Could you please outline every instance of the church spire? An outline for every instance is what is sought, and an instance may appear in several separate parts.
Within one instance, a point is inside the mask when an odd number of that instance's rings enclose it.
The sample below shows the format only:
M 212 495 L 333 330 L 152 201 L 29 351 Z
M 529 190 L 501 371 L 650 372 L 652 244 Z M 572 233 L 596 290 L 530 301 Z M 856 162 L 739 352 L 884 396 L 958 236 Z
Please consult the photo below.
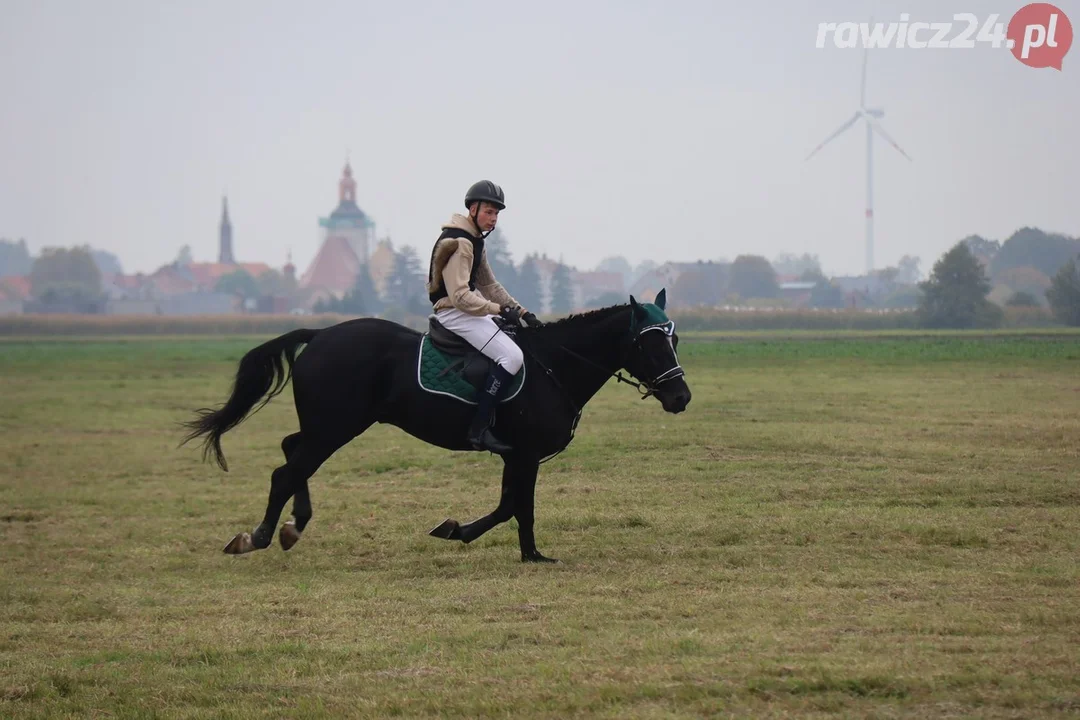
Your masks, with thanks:
M 232 236 L 232 225 L 229 217 L 227 201 L 227 197 L 223 197 L 223 206 L 219 237 L 219 263 L 224 264 L 232 265 L 236 264 L 233 253 Z
M 350 161 L 347 160 L 341 180 L 339 182 L 339 201 L 342 203 L 350 203 L 355 204 L 356 200 L 356 183 L 354 179 Z

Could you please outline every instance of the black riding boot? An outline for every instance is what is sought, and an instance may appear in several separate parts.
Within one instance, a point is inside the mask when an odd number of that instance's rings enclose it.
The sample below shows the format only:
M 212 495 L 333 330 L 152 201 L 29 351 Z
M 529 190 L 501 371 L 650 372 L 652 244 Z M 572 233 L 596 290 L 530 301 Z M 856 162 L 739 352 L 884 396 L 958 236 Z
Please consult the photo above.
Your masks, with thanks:
M 468 439 L 476 450 L 486 450 L 498 454 L 504 454 L 511 451 L 512 447 L 501 442 L 493 433 L 490 426 L 491 414 L 496 404 L 505 397 L 510 388 L 514 376 L 498 365 L 493 364 L 486 379 L 484 386 L 478 396 L 478 406 L 472 423 L 469 429 Z

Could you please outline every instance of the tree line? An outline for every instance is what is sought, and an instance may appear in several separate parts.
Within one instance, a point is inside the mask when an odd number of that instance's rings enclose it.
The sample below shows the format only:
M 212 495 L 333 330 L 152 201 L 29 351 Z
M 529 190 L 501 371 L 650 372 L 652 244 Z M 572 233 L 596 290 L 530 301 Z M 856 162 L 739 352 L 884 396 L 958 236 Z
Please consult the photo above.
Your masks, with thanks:
M 381 314 L 389 318 L 400 317 L 402 313 L 425 314 L 430 312 L 431 306 L 426 293 L 426 286 L 429 258 L 420 259 L 416 250 L 407 244 L 394 252 L 393 263 L 382 294 L 378 293 L 367 265 L 363 265 L 352 287 L 343 297 L 320 300 L 314 307 L 315 312 L 337 312 L 345 314 Z M 518 267 L 513 261 L 505 235 L 498 228 L 488 236 L 485 245 L 488 261 L 496 278 L 519 303 L 530 310 L 546 307 L 545 301 L 550 301 L 550 312 L 565 314 L 573 309 L 573 288 L 570 268 L 561 262 L 556 265 L 550 281 L 550 297 L 545 293 L 536 255 L 528 255 Z
M 1080 326 L 1080 239 L 1025 226 L 1002 242 L 972 235 L 958 242 L 938 260 L 926 282 L 920 282 L 919 258 L 905 255 L 895 266 L 874 272 L 872 291 L 855 296 L 862 307 L 915 308 L 924 327 L 991 327 L 1001 323 L 1001 306 L 1048 306 L 1059 322 Z M 733 262 L 706 261 L 684 264 L 669 294 L 674 307 L 714 306 L 780 297 L 780 276 L 794 277 L 810 286 L 809 305 L 819 308 L 845 308 L 853 294 L 843 289 L 839 278 L 827 278 L 815 254 L 785 255 L 770 260 L 758 255 L 739 255 Z M 117 257 L 89 247 L 47 248 L 36 258 L 30 255 L 25 241 L 0 240 L 0 276 L 29 275 L 35 301 L 92 313 L 104 303 L 103 275 L 122 272 Z M 380 314 L 390 317 L 431 312 L 425 289 L 428 259 L 407 245 L 396 251 L 383 294 L 378 292 L 365 265 L 344 297 L 320 301 L 315 310 L 351 314 Z M 530 309 L 548 308 L 554 314 L 565 314 L 575 309 L 571 268 L 557 262 L 546 295 L 536 255 L 527 255 L 519 265 L 514 263 L 505 235 L 498 229 L 487 239 L 487 257 L 497 278 L 520 303 Z M 295 281 L 272 269 L 256 278 L 240 269 L 217 280 L 214 290 L 244 298 L 295 293 Z M 597 270 L 623 273 L 625 285 L 657 266 L 646 262 L 633 269 L 623 257 L 602 260 Z M 624 294 L 612 293 L 584 299 L 585 307 L 597 307 L 625 302 Z M 183 249 L 176 262 L 185 261 Z
M 991 328 L 1000 326 L 1003 319 L 1003 309 L 989 299 L 993 284 L 986 264 L 972 248 L 972 243 L 967 239 L 957 243 L 937 261 L 928 280 L 920 284 L 921 295 L 917 315 L 920 326 L 930 328 Z M 1043 293 L 1056 319 L 1065 325 L 1080 326 L 1080 247 L 1071 247 L 1076 254 L 1070 257 L 1057 268 Z M 1022 290 L 1013 292 L 1005 303 L 1012 306 L 1038 306 L 1040 301 L 1034 294 Z

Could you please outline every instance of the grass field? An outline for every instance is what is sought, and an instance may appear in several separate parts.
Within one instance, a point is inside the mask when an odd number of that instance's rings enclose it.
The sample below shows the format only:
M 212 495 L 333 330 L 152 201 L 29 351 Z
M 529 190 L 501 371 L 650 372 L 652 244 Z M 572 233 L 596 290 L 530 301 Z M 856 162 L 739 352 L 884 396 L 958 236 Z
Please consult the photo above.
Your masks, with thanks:
M 539 550 L 564 562 L 542 567 L 520 564 L 512 522 L 468 546 L 431 539 L 425 532 L 447 516 L 467 521 L 494 508 L 501 463 L 488 455 L 450 453 L 420 444 L 394 428 L 376 427 L 331 458 L 311 481 L 315 517 L 299 545 L 235 558 L 220 553 L 226 540 L 260 520 L 281 437 L 297 427 L 288 392 L 224 438 L 232 473 L 201 464 L 196 447 L 177 448 L 179 423 L 196 407 L 224 400 L 238 358 L 258 340 L 250 338 L 0 342 L 0 717 L 268 717 L 415 716 L 464 717 L 937 716 L 1032 717 L 1080 712 L 1080 336 L 910 336 L 895 334 L 844 339 L 699 336 L 679 347 L 694 397 L 687 413 L 673 417 L 612 383 L 587 408 L 573 446 L 542 469 L 536 497 Z

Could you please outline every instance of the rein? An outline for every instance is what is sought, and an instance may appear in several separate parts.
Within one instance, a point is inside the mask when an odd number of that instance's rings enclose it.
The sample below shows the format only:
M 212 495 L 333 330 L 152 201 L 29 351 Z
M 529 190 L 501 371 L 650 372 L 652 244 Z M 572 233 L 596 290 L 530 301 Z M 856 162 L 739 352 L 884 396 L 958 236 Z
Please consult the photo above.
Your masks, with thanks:
M 549 344 L 548 347 L 564 352 L 618 380 L 635 388 L 643 400 L 655 394 L 663 383 L 686 375 L 679 364 L 676 355 L 676 364 L 650 381 L 638 382 L 623 376 L 621 371 L 612 372 L 595 361 L 562 345 Z M 563 395 L 575 413 L 567 443 L 563 448 L 540 461 L 542 463 L 552 459 L 564 450 L 573 439 L 582 414 L 582 408 L 578 406 L 569 392 L 550 368 L 539 359 L 531 346 L 535 337 L 529 336 L 527 343 L 519 343 L 538 367 L 547 375 Z M 670 337 L 674 332 L 674 322 L 669 321 L 661 324 L 646 326 L 636 333 L 630 343 L 636 346 L 640 341 L 640 337 L 645 331 L 660 330 Z M 522 336 L 515 334 L 520 340 Z
M 685 372 L 678 363 L 676 356 L 676 365 L 659 375 L 651 381 L 639 382 L 624 377 L 620 371 L 611 372 L 594 361 L 562 345 L 556 345 L 555 349 L 560 350 L 613 377 L 619 382 L 628 384 L 636 389 L 643 400 L 655 394 L 663 383 L 684 376 Z M 669 321 L 665 323 L 646 326 L 636 333 L 632 342 L 635 345 L 639 343 L 641 335 L 645 332 L 653 330 L 660 330 L 670 337 L 674 332 L 674 321 Z M 533 354 L 533 359 L 550 376 L 555 380 L 550 370 L 544 367 Z M 556 384 L 562 389 L 561 385 L 556 380 Z
M 659 376 L 652 382 L 656 383 L 652 386 L 646 382 L 638 382 L 623 376 L 619 370 L 612 373 L 591 359 L 587 358 L 572 350 L 561 345 L 555 347 L 604 372 L 609 373 L 609 377 L 613 377 L 618 381 L 634 387 L 639 393 L 642 400 L 648 398 L 658 390 L 658 386 L 664 382 L 685 375 L 681 368 L 677 365 Z M 679 374 L 672 374 L 668 377 L 663 377 L 677 370 Z
M 578 406 L 568 391 L 558 379 L 550 368 L 545 365 L 536 355 L 531 348 L 531 343 L 532 337 L 527 344 L 520 345 L 533 361 L 551 380 L 562 393 L 567 401 L 574 410 L 575 414 L 572 421 L 567 442 L 563 447 L 554 453 L 540 460 L 538 464 L 542 464 L 554 458 L 569 446 L 574 438 L 578 424 L 582 414 L 583 408 Z

